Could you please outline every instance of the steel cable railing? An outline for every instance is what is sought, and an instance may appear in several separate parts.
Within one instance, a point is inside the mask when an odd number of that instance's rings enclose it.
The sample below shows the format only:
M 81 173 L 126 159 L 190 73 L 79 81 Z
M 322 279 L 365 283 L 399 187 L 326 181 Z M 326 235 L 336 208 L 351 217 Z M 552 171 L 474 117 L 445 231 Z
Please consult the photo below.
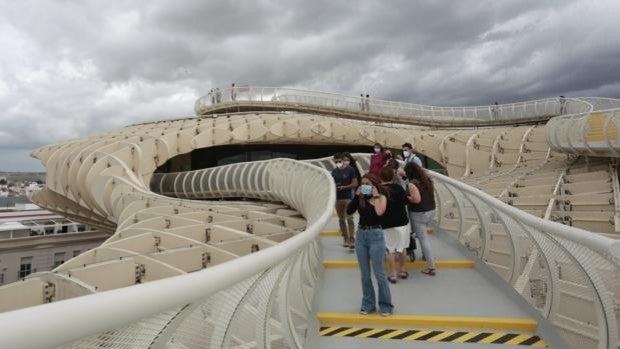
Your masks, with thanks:
M 289 88 L 250 86 L 241 86 L 233 88 L 227 88 L 212 92 L 199 98 L 195 104 L 195 111 L 198 116 L 233 105 L 241 103 L 291 107 L 300 106 L 317 107 L 356 113 L 383 116 L 386 121 L 403 121 L 410 122 L 414 120 L 432 122 L 469 122 L 473 125 L 477 122 L 499 122 L 506 123 L 545 119 L 564 113 L 578 113 L 592 110 L 592 105 L 585 100 L 568 98 L 551 98 L 515 103 L 483 106 L 461 107 L 441 107 L 363 98 L 330 93 Z
M 473 187 L 451 178 L 429 171 L 434 181 L 437 205 L 436 225 L 451 235 L 494 270 L 549 320 L 572 348 L 617 348 L 619 343 L 620 293 L 620 241 L 601 236 L 594 233 L 539 218 L 509 205 Z M 331 157 L 309 161 L 329 170 L 334 167 Z M 367 169 L 369 154 L 354 154 L 362 171 Z
M 191 176 L 200 189 L 200 197 L 210 199 L 230 197 L 245 197 L 282 202 L 303 214 L 307 221 L 306 230 L 266 249 L 196 272 L 113 290 L 4 313 L 0 313 L 0 343 L 6 348 L 45 348 L 61 346 L 67 348 L 163 348 L 168 347 L 199 348 L 208 347 L 213 348 L 255 346 L 276 348 L 303 347 L 304 332 L 309 320 L 312 291 L 317 278 L 320 261 L 316 237 L 331 215 L 335 200 L 335 192 L 329 173 L 315 166 L 287 159 L 278 159 L 269 161 L 237 164 L 203 170 L 200 176 Z M 187 172 L 176 175 L 158 175 L 155 180 L 160 181 L 156 188 L 171 187 L 166 182 L 176 182 L 176 177 L 187 177 Z M 190 195 L 188 188 L 168 194 L 181 197 Z M 33 326 L 37 328 L 37 336 L 27 335 Z M 232 181 L 229 180 L 234 174 L 243 174 Z M 192 201 L 184 200 L 185 205 L 192 205 Z M 148 193 L 143 193 L 145 201 L 149 198 Z M 172 203 L 183 199 L 168 199 Z M 150 192 L 152 198 L 159 196 Z

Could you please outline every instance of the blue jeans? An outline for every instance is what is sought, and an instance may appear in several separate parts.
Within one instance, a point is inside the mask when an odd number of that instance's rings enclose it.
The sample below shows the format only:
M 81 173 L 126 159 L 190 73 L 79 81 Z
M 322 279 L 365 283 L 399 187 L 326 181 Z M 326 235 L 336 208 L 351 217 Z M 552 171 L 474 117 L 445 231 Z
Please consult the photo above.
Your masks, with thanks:
M 355 249 L 360 269 L 361 275 L 363 297 L 362 298 L 361 310 L 371 312 L 376 310 L 375 290 L 371 278 L 371 263 L 378 286 L 379 297 L 378 300 L 381 312 L 391 313 L 394 307 L 391 302 L 391 296 L 384 269 L 385 243 L 383 232 L 381 229 L 359 229 L 356 236 L 355 243 Z
M 433 209 L 432 211 L 418 212 L 409 211 L 410 219 L 412 230 L 416 235 L 420 243 L 422 251 L 427 263 L 428 268 L 435 269 L 435 265 L 434 260 L 431 249 L 430 242 L 427 235 L 427 228 L 431 223 L 433 219 L 435 211 Z

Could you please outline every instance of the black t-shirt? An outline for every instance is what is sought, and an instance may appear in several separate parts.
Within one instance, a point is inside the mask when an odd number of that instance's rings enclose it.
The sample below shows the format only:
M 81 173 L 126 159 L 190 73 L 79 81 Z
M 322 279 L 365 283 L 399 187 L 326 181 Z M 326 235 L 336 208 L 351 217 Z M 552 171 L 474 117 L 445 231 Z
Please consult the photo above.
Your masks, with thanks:
M 434 193 L 428 190 L 424 190 L 418 180 L 414 179 L 411 183 L 413 183 L 418 189 L 420 193 L 421 199 L 421 203 L 414 204 L 409 202 L 408 209 L 413 212 L 425 212 L 435 210 L 436 206 L 435 207 L 435 202 Z
M 350 185 L 353 180 L 357 178 L 354 170 L 351 166 L 347 166 L 341 169 L 334 168 L 331 173 L 336 185 L 336 187 L 341 186 L 346 186 Z M 341 190 L 337 190 L 337 200 L 347 199 L 351 199 L 352 195 L 352 188 Z
M 388 228 L 404 226 L 409 224 L 409 221 L 407 213 L 407 208 L 408 202 L 407 195 L 402 186 L 394 183 L 383 186 L 388 191 L 386 211 L 381 217 L 381 224 L 384 229 Z
M 381 221 L 380 216 L 377 215 L 374 206 L 367 202 L 365 204 L 363 208 L 359 204 L 359 196 L 356 194 L 348 205 L 347 210 L 347 214 L 351 215 L 356 211 L 358 211 L 360 216 L 359 221 L 359 226 L 377 226 L 381 225 Z

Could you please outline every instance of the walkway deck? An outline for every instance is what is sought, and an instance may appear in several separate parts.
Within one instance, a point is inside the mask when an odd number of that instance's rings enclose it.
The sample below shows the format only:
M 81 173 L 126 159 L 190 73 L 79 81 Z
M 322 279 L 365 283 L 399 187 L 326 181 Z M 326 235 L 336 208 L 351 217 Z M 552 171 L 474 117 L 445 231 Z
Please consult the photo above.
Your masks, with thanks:
M 564 348 L 564 344 L 547 321 L 508 285 L 482 263 L 478 263 L 468 251 L 446 234 L 436 230 L 430 237 L 438 266 L 437 275 L 433 277 L 424 275 L 419 272 L 422 263 L 417 262 L 409 265 L 410 277 L 390 285 L 394 306 L 394 316 L 382 317 L 378 315 L 358 315 L 361 297 L 360 274 L 355 262 L 355 254 L 342 247 L 342 239 L 335 233 L 337 224 L 331 221 L 321 239 L 321 247 L 325 267 L 314 300 L 315 321 L 309 327 L 307 348 L 315 349 L 346 348 L 410 348 L 414 342 L 417 348 L 450 348 L 460 345 L 466 348 L 482 348 L 539 347 Z M 419 259 L 422 253 L 418 248 L 417 253 Z

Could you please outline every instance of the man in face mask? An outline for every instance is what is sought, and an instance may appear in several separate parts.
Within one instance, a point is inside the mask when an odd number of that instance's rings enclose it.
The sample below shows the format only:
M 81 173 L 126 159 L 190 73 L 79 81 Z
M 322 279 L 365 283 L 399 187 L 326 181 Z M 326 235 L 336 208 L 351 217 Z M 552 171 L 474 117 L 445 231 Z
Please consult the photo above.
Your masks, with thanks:
M 343 246 L 350 248 L 354 248 L 354 237 L 355 231 L 353 217 L 347 214 L 346 209 L 352 198 L 352 188 L 356 188 L 358 184 L 355 171 L 351 166 L 345 166 L 343 162 L 343 157 L 341 153 L 334 154 L 333 160 L 335 164 L 335 167 L 332 171 L 332 176 L 336 185 L 337 197 L 335 208 L 339 221 L 339 225 L 343 238 Z
M 405 163 L 402 168 L 398 170 L 398 176 L 401 177 L 402 181 L 404 187 L 407 188 L 408 181 L 404 172 L 404 168 L 407 164 L 411 162 L 416 164 L 421 167 L 424 167 L 420 158 L 413 152 L 413 148 L 411 143 L 407 142 L 402 145 L 403 156 L 403 160 Z
M 406 142 L 402 146 L 403 154 L 403 158 L 405 162 L 405 165 L 410 162 L 416 163 L 418 166 L 423 167 L 421 159 L 413 152 L 411 143 Z

